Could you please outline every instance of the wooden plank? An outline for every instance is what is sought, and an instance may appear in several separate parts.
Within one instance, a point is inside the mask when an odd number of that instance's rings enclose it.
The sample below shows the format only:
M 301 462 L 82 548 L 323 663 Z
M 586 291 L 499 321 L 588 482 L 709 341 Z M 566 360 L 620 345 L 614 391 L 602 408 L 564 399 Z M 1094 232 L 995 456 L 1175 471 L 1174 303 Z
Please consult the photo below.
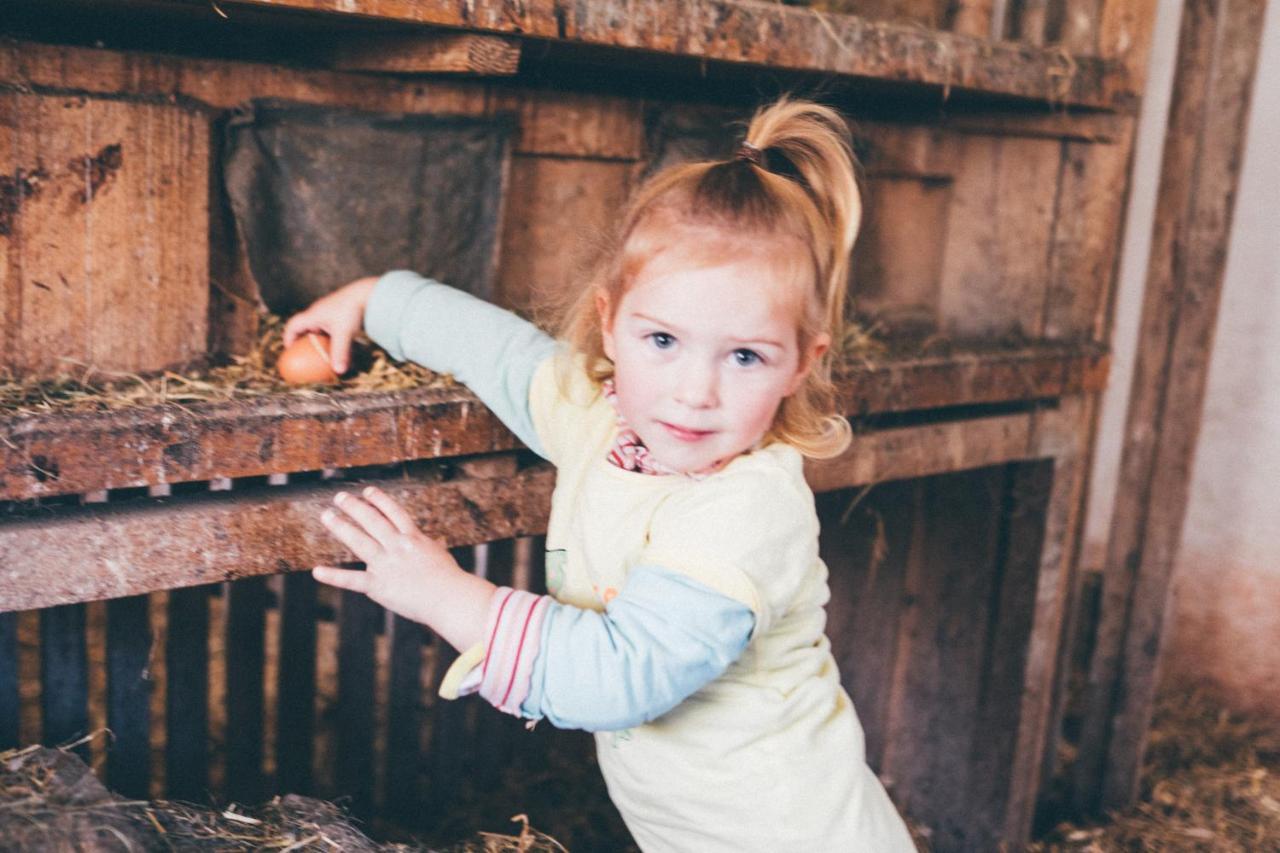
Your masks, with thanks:
M 530 314 L 536 307 L 565 299 L 565 289 L 577 285 L 589 256 L 621 209 L 630 191 L 633 169 L 629 162 L 602 162 L 591 160 L 514 156 L 511 162 L 498 274 L 498 290 L 502 304 Z
M 353 34 L 339 41 L 330 60 L 331 67 L 339 70 L 410 74 L 435 73 L 498 76 L 514 75 L 518 67 L 521 49 L 520 40 L 503 36 L 450 32 L 385 35 Z
M 312 794 L 313 789 L 312 768 L 316 689 L 316 583 L 308 572 L 293 572 L 283 578 L 277 696 L 276 787 L 280 793 Z
M 320 103 L 374 111 L 441 112 L 483 115 L 487 91 L 482 83 L 454 80 L 415 81 L 270 64 L 46 44 L 13 40 L 0 47 L 0 80 L 18 86 L 23 91 L 139 97 L 143 99 L 186 99 L 221 110 L 232 109 L 253 98 L 274 98 L 304 103 Z
M 843 682 L 850 694 L 865 734 L 867 760 L 875 770 L 881 768 L 886 745 L 889 707 L 896 665 L 899 621 L 904 609 L 907 554 L 910 546 L 915 515 L 914 491 L 918 488 L 918 480 L 882 483 L 871 490 L 845 490 L 821 494 L 817 501 L 821 526 L 820 553 L 829 570 L 830 599 L 827 605 L 827 631 Z
M 1084 444 L 1094 412 L 1090 399 L 1073 396 L 1061 400 L 1058 408 L 1036 412 L 1031 444 L 1035 458 L 1054 460 L 1052 486 L 1045 515 L 1030 632 L 1025 651 L 1025 665 L 1012 761 L 1005 772 L 1010 776 L 1005 837 L 1015 840 L 1029 838 L 1045 754 L 1056 747 L 1058 732 L 1049 725 L 1059 717 L 1061 695 L 1056 694 L 1065 617 L 1076 575 L 1075 546 L 1079 536 L 1079 522 L 1087 473 Z
M 495 452 L 518 447 L 515 437 L 469 392 L 458 388 L 381 393 L 337 393 L 320 397 L 280 394 L 228 403 L 156 406 L 109 413 L 51 413 L 0 420 L 0 499 L 13 500 L 107 489 L 377 464 Z M 1050 398 L 1104 387 L 1109 360 L 1097 345 L 1049 344 L 1012 349 L 956 342 L 946 355 L 922 356 L 912 349 L 845 366 L 837 376 L 842 412 L 853 415 Z
M 18 92 L 0 94 L 0 135 L 9 136 L 0 170 L 16 177 L 21 189 L 13 196 L 0 227 L 0 251 L 6 255 L 4 345 L 0 365 L 25 376 L 50 376 L 65 372 L 150 370 L 184 362 L 205 353 L 208 324 L 208 193 L 209 121 L 205 114 L 188 106 Z
M 419 786 L 419 773 L 422 756 L 419 746 L 424 717 L 422 712 L 424 687 L 421 681 L 423 646 L 426 641 L 426 630 L 421 624 L 394 615 L 391 624 L 387 726 L 386 736 L 385 797 L 384 811 L 389 819 L 407 825 L 419 814 L 422 802 Z
M 950 4 L 953 9 L 952 30 L 958 34 L 984 39 L 994 38 L 993 27 L 993 15 L 995 0 L 956 0 Z
M 1101 0 L 1098 29 L 1098 51 L 1101 57 L 1120 63 L 1124 69 L 1124 78 L 1129 81 L 1131 92 L 1138 95 L 1145 91 L 1148 58 L 1150 53 L 1156 13 L 1160 0 Z
M 908 177 L 868 176 L 863 224 L 853 259 L 853 302 L 855 313 L 882 330 L 891 331 L 902 327 L 935 330 L 939 327 L 940 290 L 947 221 L 952 194 L 951 181 Z
M 1049 0 L 1020 0 L 1017 7 L 1016 31 L 1018 39 L 1028 44 L 1039 46 L 1045 44 L 1049 7 Z
M 427 691 L 435 698 L 430 717 L 430 738 L 426 758 L 425 796 L 421 812 L 424 826 L 438 827 L 452 812 L 459 796 L 458 779 L 469 775 L 471 730 L 468 724 L 468 712 L 478 700 L 474 697 L 450 701 L 438 699 L 439 688 L 445 674 L 458 656 L 457 652 L 438 635 L 433 635 L 432 641 L 436 667 Z M 474 570 L 476 566 L 474 547 L 452 548 L 452 553 L 459 566 L 467 570 Z
M 28 609 L 50 603 L 98 599 L 284 571 L 293 566 L 310 566 L 349 559 L 348 553 L 325 529 L 318 518 L 338 490 L 357 488 L 349 483 L 283 488 L 218 496 L 203 495 L 165 504 L 111 506 L 76 509 L 55 519 L 46 513 L 0 527 L 0 550 L 5 556 L 0 572 L 0 610 Z M 434 483 L 394 480 L 381 485 L 419 519 L 428 535 L 441 537 L 451 545 L 479 542 L 545 530 L 554 471 L 542 464 L 507 479 L 463 479 Z M 67 565 L 77 565 L 75 574 L 65 571 Z M 37 565 L 46 565 L 48 572 L 32 570 Z
M 186 406 L 168 405 L 98 414 L 54 413 L 5 422 L 0 437 L 0 498 L 10 499 L 114 488 L 381 464 L 406 460 L 493 452 L 518 447 L 515 437 L 471 394 L 460 389 L 417 389 L 412 391 L 315 395 L 280 394 L 254 400 Z
M 1116 275 L 1124 226 L 1133 125 L 1115 144 L 1066 143 L 1050 251 L 1048 283 L 1045 293 L 1043 334 L 1050 339 L 1104 340 L 1107 315 Z
M 1100 23 L 1101 0 L 1063 0 L 1062 19 L 1058 41 L 1066 51 L 1074 55 L 1083 56 L 1092 56 L 1098 54 L 1098 27 Z
M 168 612 L 165 657 L 166 683 L 165 796 L 170 799 L 201 803 L 207 799 L 209 782 L 209 597 L 211 589 L 209 585 L 172 589 L 168 594 Z
M 370 819 L 374 812 L 374 709 L 378 699 L 375 689 L 375 633 L 385 614 L 383 608 L 364 595 L 342 591 L 339 615 L 338 672 L 338 701 L 335 776 L 336 794 L 345 800 L 352 814 L 362 820 Z
M 970 758 L 969 795 L 977 837 L 990 839 L 994 848 L 1000 841 L 1012 845 L 1025 843 L 1030 838 L 1028 815 L 1012 815 L 1010 808 L 1020 809 L 1033 802 L 1038 778 L 1012 777 L 1009 770 L 1014 764 L 1024 689 L 1026 660 L 1034 622 L 1036 591 L 1040 577 L 1041 557 L 1055 461 L 1046 459 L 1006 466 L 995 594 L 989 620 L 989 635 L 981 677 L 981 686 Z M 1021 784 L 1031 786 L 1031 797 L 1012 790 Z
M 747 65 L 922 84 L 949 90 L 963 89 L 1105 107 L 1125 82 L 1113 77 L 1105 63 L 1084 59 L 1064 75 L 1060 55 L 1004 42 L 988 43 L 992 2 L 974 0 L 972 19 L 983 39 L 926 29 L 910 22 L 887 23 L 772 4 L 747 4 L 724 0 L 643 0 L 621 7 L 613 3 L 584 3 L 568 6 L 546 3 L 525 4 L 514 12 L 499 0 L 471 0 L 425 4 L 401 0 L 352 2 L 348 0 L 246 0 L 251 5 L 272 9 L 320 13 L 338 20 L 372 16 L 405 24 L 432 25 L 558 41 L 563 45 L 589 47 L 623 62 L 634 62 L 638 53 L 654 57 L 690 57 L 729 67 Z
M 829 460 L 807 460 L 805 466 L 806 479 L 815 492 L 988 466 L 1029 457 L 1032 416 L 1028 414 L 1013 414 L 938 424 L 890 429 L 855 436 L 852 446 L 840 456 Z
M 88 733 L 88 664 L 85 638 L 86 608 L 84 604 L 75 603 L 45 609 L 40 612 L 40 676 L 41 682 L 42 744 L 54 746 L 77 740 Z M 88 744 L 82 744 L 74 751 L 88 761 Z
M 536 87 L 495 84 L 491 89 L 488 110 L 489 114 L 518 113 L 520 132 L 513 151 L 519 154 L 614 160 L 637 160 L 644 156 L 643 100 L 606 93 L 567 91 L 563 88 L 547 85 Z
M 1178 552 L 1213 340 L 1266 4 L 1262 2 L 1197 2 L 1185 3 L 1139 339 L 1121 461 L 1118 494 L 1107 551 L 1099 632 L 1089 677 L 1088 702 L 1075 779 L 1076 802 L 1083 807 L 1121 808 L 1136 797 L 1156 683 L 1171 573 Z
M 14 613 L 0 613 L 0 752 L 18 747 L 20 735 L 21 700 L 19 689 L 18 642 L 18 615 Z
M 267 792 L 263 764 L 264 694 L 265 614 L 268 592 L 265 577 L 248 577 L 226 584 L 227 610 L 225 654 L 226 702 L 226 733 L 224 750 L 226 765 L 224 792 L 228 800 L 244 804 L 257 804 L 263 800 Z
M 944 331 L 961 336 L 1025 335 L 1033 338 L 1039 335 L 1047 270 L 1048 247 L 1058 184 L 1061 144 L 1053 140 L 965 136 L 959 142 L 965 162 L 955 177 L 944 258 L 940 306 Z
M 148 669 L 153 639 L 150 626 L 148 595 L 138 595 L 107 601 L 107 724 L 112 733 L 107 752 L 107 781 L 113 792 L 130 799 L 147 799 L 149 795 L 150 771 L 150 694 L 152 686 Z
M 895 673 L 902 678 L 891 696 L 895 704 L 883 771 L 893 778 L 900 807 L 932 828 L 936 848 L 962 850 L 996 849 L 995 839 L 982 832 L 983 824 L 1003 817 L 1003 807 L 994 814 L 977 815 L 972 798 L 971 752 L 976 739 L 983 667 L 989 637 L 992 597 L 995 588 L 1003 470 L 997 467 L 946 475 L 925 482 L 922 532 L 918 541 L 917 578 L 906 594 L 915 596 L 913 618 L 902 623 L 907 632 L 897 654 L 904 657 Z

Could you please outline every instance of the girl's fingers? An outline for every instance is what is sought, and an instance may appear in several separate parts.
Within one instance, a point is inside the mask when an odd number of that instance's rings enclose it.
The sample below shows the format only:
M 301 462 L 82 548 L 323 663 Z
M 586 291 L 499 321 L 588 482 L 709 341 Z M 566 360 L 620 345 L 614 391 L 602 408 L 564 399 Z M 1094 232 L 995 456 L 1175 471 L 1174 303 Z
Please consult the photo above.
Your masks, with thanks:
M 318 566 L 313 569 L 313 577 L 318 581 L 329 585 L 364 594 L 368 593 L 371 579 L 366 571 L 347 570 L 326 566 Z
M 349 548 L 358 559 L 366 563 L 372 562 L 381 552 L 381 548 L 377 541 L 348 518 L 331 509 L 326 509 L 321 516 L 321 520 L 332 535 Z
M 387 545 L 391 538 L 397 535 L 397 529 L 380 510 L 364 500 L 345 492 L 339 492 L 334 498 L 334 504 L 353 520 L 380 545 Z
M 418 528 L 412 516 L 395 500 L 377 487 L 369 486 L 362 493 L 365 499 L 380 511 L 401 534 L 412 534 L 417 532 Z

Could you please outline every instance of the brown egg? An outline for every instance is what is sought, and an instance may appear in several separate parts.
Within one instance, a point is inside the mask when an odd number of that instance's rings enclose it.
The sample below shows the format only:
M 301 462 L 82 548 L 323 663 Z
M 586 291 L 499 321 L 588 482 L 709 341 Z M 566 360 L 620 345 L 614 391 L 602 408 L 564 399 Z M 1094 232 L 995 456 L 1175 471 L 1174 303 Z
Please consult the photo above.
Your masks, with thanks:
M 333 383 L 338 380 L 338 375 L 332 369 L 329 358 L 329 340 L 327 336 L 317 333 L 306 333 L 297 339 L 281 353 L 277 365 L 280 376 L 287 382 L 294 384 Z

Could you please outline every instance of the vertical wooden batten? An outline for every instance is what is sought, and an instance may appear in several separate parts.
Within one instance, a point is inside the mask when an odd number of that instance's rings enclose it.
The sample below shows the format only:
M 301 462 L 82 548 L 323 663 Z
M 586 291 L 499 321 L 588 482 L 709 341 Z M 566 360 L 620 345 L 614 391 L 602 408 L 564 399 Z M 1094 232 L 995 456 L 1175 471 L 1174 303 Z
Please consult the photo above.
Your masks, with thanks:
M 1263 0 L 1187 0 L 1184 9 L 1151 252 L 1117 494 L 1105 565 L 1099 631 L 1089 676 L 1086 714 L 1074 780 L 1076 806 L 1087 809 L 1124 807 L 1136 796 L 1156 685 L 1166 603 L 1179 544 L 1202 408 L 1265 8 Z

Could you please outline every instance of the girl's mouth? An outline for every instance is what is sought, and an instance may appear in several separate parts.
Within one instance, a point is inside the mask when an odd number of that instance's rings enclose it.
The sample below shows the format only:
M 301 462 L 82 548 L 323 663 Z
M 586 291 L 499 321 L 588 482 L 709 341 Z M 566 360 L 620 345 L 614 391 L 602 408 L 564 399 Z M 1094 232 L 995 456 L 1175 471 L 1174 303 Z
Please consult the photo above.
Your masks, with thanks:
M 712 434 L 713 430 L 698 430 L 690 429 L 670 423 L 660 421 L 659 423 L 667 430 L 670 435 L 680 441 L 687 442 L 696 442 Z

